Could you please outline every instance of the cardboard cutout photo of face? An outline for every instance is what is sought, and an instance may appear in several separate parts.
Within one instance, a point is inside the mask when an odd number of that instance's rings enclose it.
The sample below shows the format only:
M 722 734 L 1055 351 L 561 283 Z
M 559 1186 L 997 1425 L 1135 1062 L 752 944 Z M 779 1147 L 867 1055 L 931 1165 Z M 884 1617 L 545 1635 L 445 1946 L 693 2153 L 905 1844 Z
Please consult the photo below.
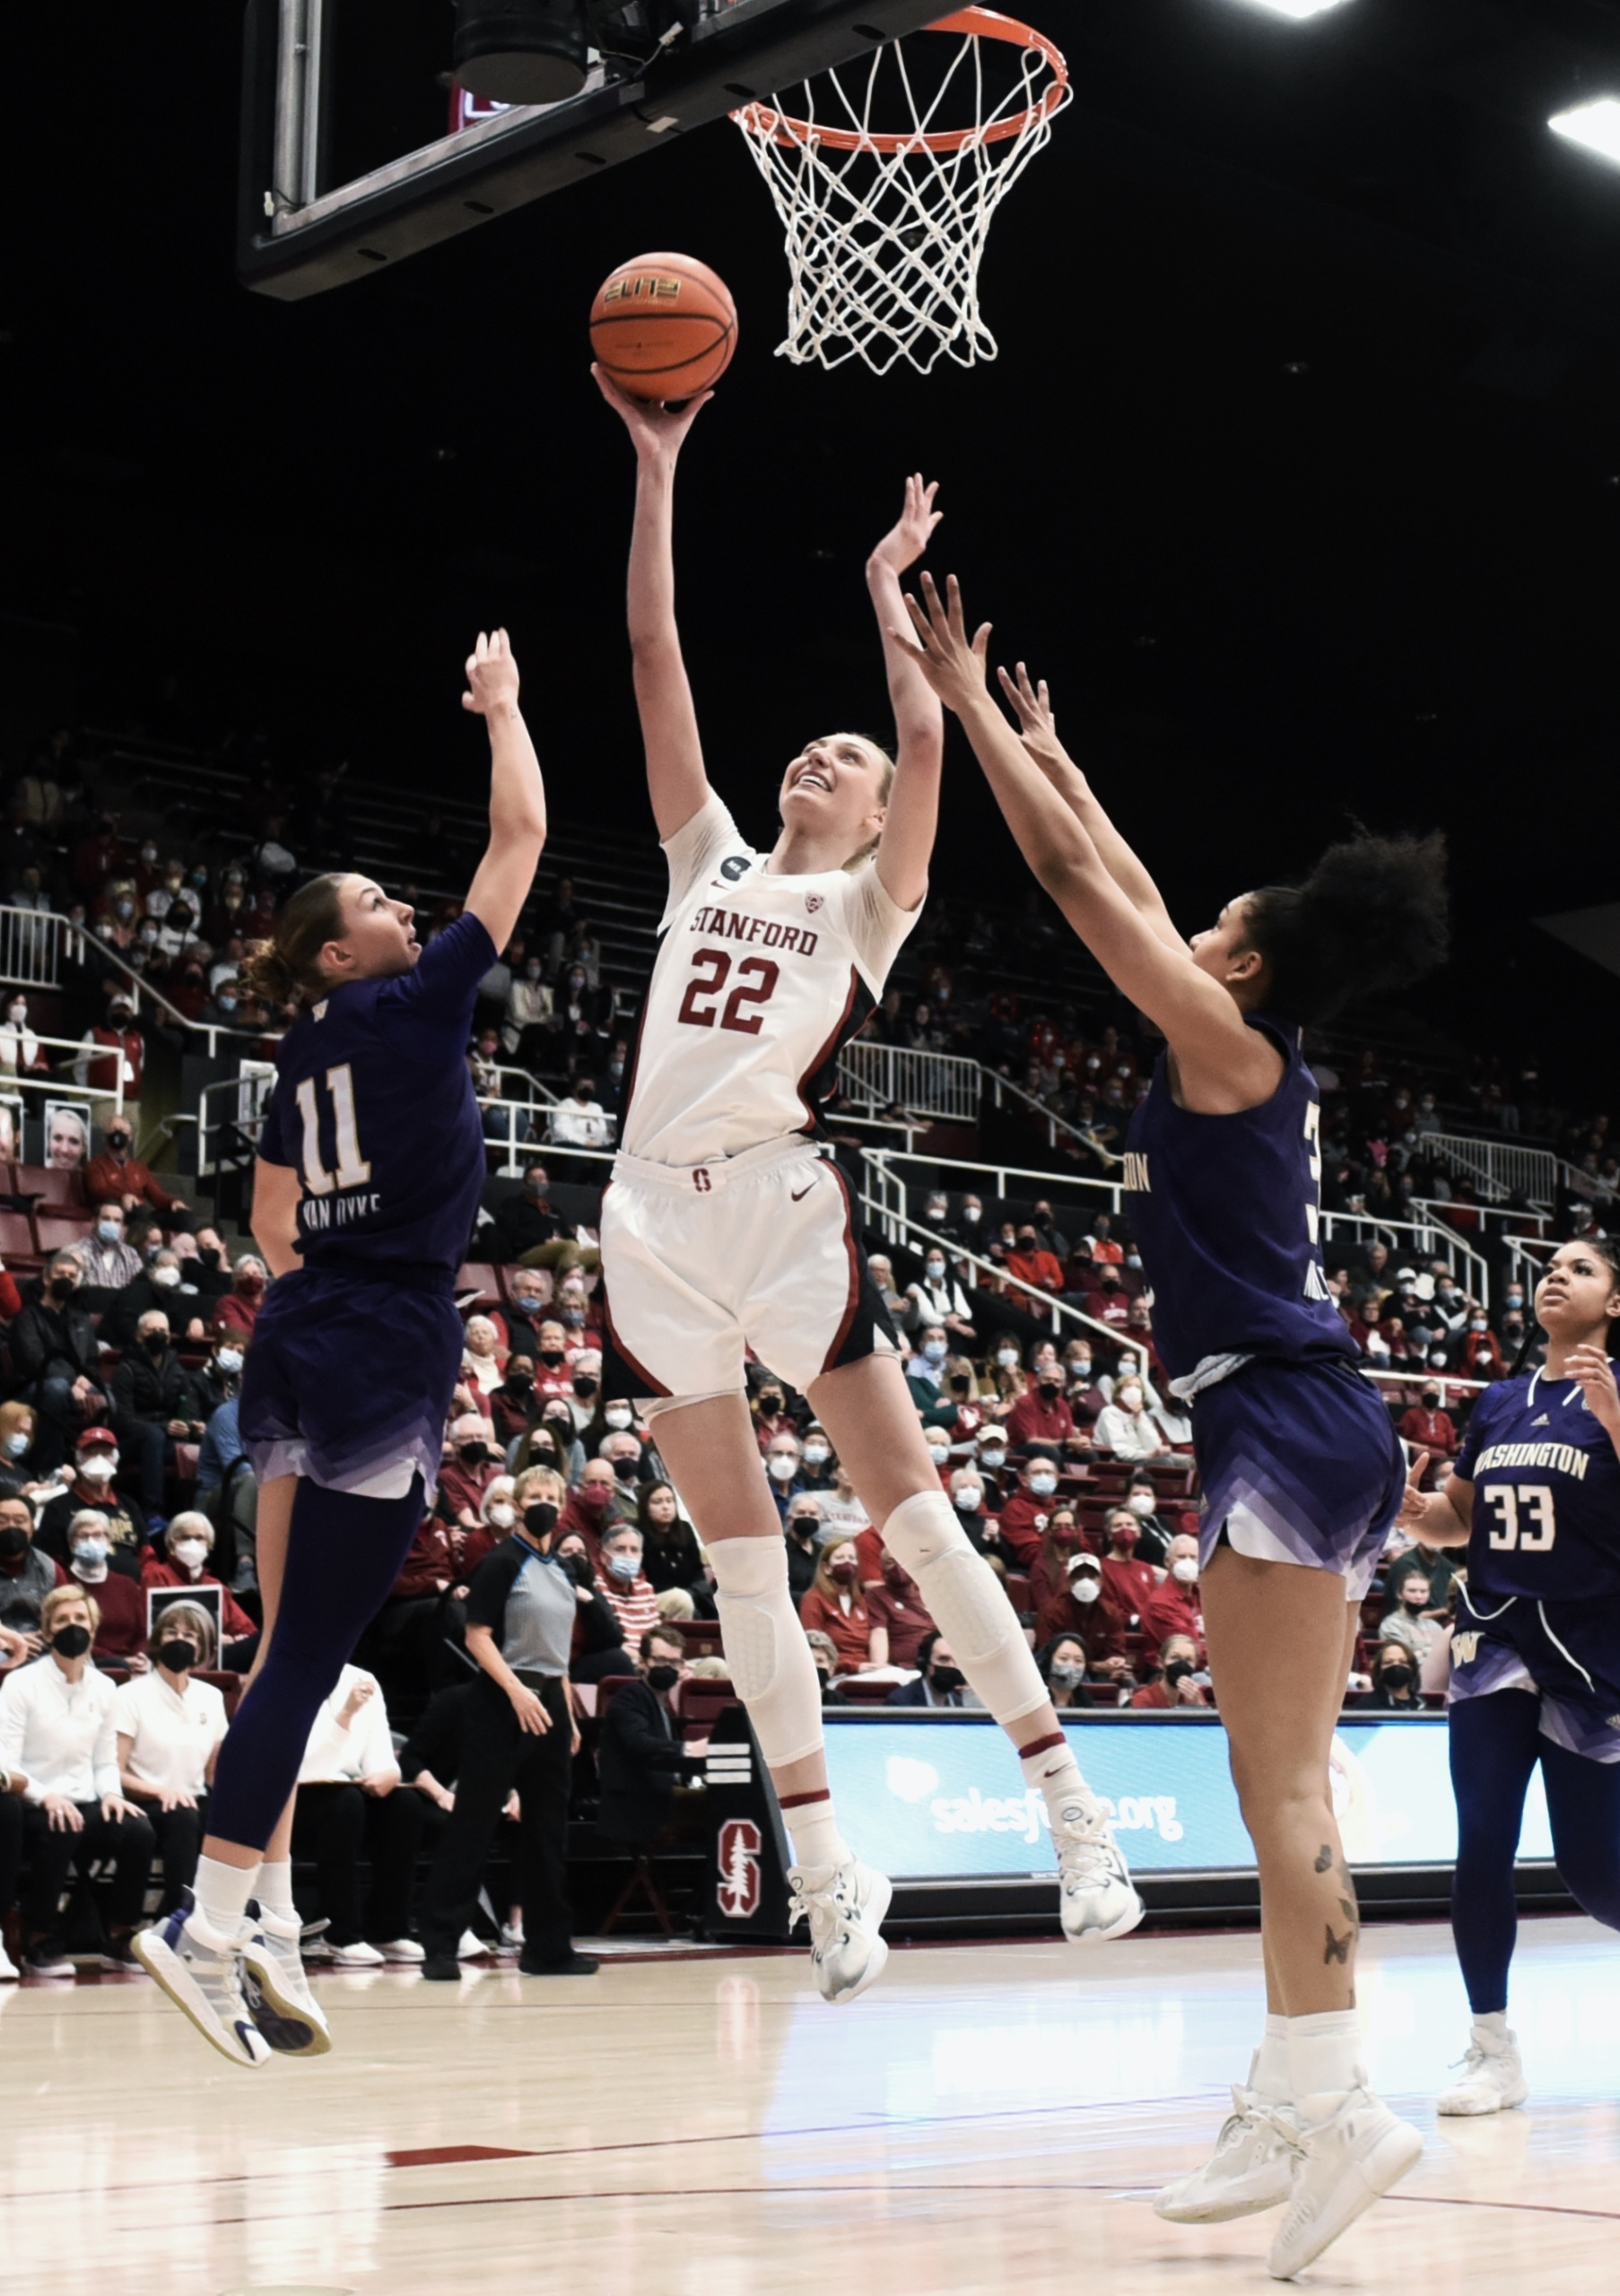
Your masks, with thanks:
M 89 1158 L 89 1126 L 83 1108 L 74 1102 L 47 1101 L 44 1111 L 47 1144 L 46 1163 L 51 1170 L 74 1170 L 84 1169 Z

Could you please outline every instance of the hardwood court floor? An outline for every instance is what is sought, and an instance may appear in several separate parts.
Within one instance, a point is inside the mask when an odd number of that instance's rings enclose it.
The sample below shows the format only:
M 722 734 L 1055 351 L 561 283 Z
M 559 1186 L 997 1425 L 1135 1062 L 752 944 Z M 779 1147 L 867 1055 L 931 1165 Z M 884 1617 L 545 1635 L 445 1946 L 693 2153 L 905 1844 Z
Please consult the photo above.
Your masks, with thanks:
M 318 1978 L 340 2044 L 327 2059 L 240 2074 L 214 2057 L 145 1980 L 0 1989 L 0 2291 L 59 2296 L 211 2296 L 247 2289 L 374 2292 L 379 2296 L 498 2296 L 556 2289 L 579 2296 L 1071 2296 L 1078 2286 L 1128 2296 L 1261 2290 L 1270 2217 L 1198 2231 L 1159 2223 L 1144 2190 L 1198 2157 L 1221 2122 L 1226 2083 L 1245 2071 L 1260 2005 L 1254 1937 L 1148 1937 L 1084 1952 L 1047 1944 L 896 1951 L 881 1986 L 851 2009 L 830 2010 L 810 1992 L 797 1955 L 619 1964 L 590 1980 L 525 1980 L 502 1969 L 451 1989 L 394 1971 Z M 1488 2121 L 1437 2123 L 1428 2101 L 1467 2037 L 1463 2002 L 1444 1926 L 1379 1927 L 1366 1933 L 1362 1995 L 1377 2084 L 1424 2126 L 1429 2151 L 1413 2177 L 1314 2267 L 1311 2286 L 1442 2296 L 1580 2296 L 1614 2285 L 1620 2225 L 1620 1944 L 1590 1922 L 1561 1918 L 1525 1926 L 1513 1998 L 1535 2092 L 1530 2108 Z

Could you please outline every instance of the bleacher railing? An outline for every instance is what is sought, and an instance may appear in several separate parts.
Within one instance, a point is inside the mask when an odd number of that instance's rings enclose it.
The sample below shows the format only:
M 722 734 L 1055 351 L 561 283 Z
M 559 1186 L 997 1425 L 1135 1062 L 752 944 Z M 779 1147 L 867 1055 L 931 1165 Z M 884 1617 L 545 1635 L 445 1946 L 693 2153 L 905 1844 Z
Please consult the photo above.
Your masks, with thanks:
M 1145 1378 L 1149 1371 L 1148 1350 L 1124 1329 L 1094 1318 L 1070 1302 L 1022 1279 L 1008 1278 L 1006 1270 L 958 1241 L 945 1239 L 905 1212 L 905 1184 L 887 1168 L 893 1152 L 863 1148 L 861 1203 L 869 1225 L 877 1229 L 891 1243 L 901 1242 L 919 1252 L 930 1244 L 939 1247 L 951 1265 L 965 1262 L 970 1267 L 1004 1281 L 1014 1282 L 1020 1295 L 1031 1300 L 1032 1313 L 1044 1309 L 1055 1336 L 1076 1335 L 1069 1326 L 1100 1337 L 1110 1346 L 1136 1355 Z M 931 1162 L 936 1160 L 906 1159 Z
M 997 1072 L 981 1069 L 981 1078 L 993 1105 L 999 1109 L 1007 1099 L 1027 1109 L 1046 1128 L 1049 1146 L 1057 1148 L 1059 1135 L 1077 1143 L 1105 1165 L 1119 1166 L 1124 1161 L 1121 1155 L 1105 1147 L 1094 1134 L 1060 1116 L 1023 1087 Z
M 13 907 L 0 907 L 0 983 L 26 988 L 57 990 L 64 987 L 64 967 L 83 965 L 91 952 L 97 963 L 106 965 L 123 977 L 137 1014 L 146 1004 L 192 1038 L 205 1040 L 211 1058 L 219 1052 L 221 1039 L 240 1040 L 248 1031 L 191 1021 L 101 938 L 56 913 Z
M 846 1093 L 875 1112 L 893 1106 L 938 1120 L 973 1124 L 977 1121 L 980 1095 L 980 1066 L 976 1061 L 954 1056 L 857 1040 L 844 1048 L 840 1059 L 840 1077 Z
M 1561 1160 L 1546 1150 L 1458 1134 L 1429 1132 L 1420 1136 L 1423 1147 L 1472 1179 L 1482 1195 L 1499 1203 L 1515 1195 L 1546 1210 L 1555 1204 L 1560 1180 Z

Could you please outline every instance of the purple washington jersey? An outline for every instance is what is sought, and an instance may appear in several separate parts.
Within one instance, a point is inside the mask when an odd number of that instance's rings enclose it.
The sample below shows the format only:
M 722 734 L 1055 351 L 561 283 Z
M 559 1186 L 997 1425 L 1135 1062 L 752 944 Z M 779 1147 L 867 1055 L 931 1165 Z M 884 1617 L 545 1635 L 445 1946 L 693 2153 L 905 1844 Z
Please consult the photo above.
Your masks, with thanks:
M 1620 1597 L 1620 1457 L 1576 1381 L 1551 1381 L 1541 1369 L 1528 1378 L 1494 1383 L 1479 1396 L 1456 1462 L 1456 1473 L 1474 1484 L 1475 1498 L 1468 1558 L 1468 1594 L 1476 1616 L 1514 1596 L 1559 1605 L 1597 1604 Z
M 484 1145 L 466 1055 L 477 987 L 498 954 L 482 921 L 468 911 L 428 944 L 412 972 L 343 985 L 300 1016 L 277 1048 L 277 1083 L 266 1113 L 258 1152 L 269 1162 L 297 1169 L 302 1184 L 297 1229 L 304 1269 L 340 1268 L 387 1276 L 390 1266 L 454 1274 L 463 1261 L 486 1177 Z
M 1187 1378 L 1204 1359 L 1239 1352 L 1295 1362 L 1355 1355 L 1354 1344 L 1327 1288 L 1319 1239 L 1320 1170 L 1319 1097 L 1293 1029 L 1263 1015 L 1250 1015 L 1248 1025 L 1261 1029 L 1283 1054 L 1285 1067 L 1276 1090 L 1264 1104 L 1233 1115 L 1200 1114 L 1176 1105 L 1163 1053 L 1128 1130 L 1124 1176 L 1129 1216 L 1154 1295 L 1154 1336 L 1172 1378 Z

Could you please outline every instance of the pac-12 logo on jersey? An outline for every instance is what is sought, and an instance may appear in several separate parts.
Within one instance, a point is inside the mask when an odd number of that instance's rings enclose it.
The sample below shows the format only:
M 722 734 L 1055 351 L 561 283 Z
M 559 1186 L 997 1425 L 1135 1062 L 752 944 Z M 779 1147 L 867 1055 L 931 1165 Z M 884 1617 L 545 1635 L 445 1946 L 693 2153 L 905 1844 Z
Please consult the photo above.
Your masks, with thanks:
M 747 1919 L 758 1911 L 762 1899 L 761 1852 L 763 1842 L 758 1823 L 749 1818 L 733 1818 L 725 1822 L 719 1831 L 716 1851 L 719 1874 L 716 1895 L 719 1909 L 725 1918 L 736 1920 Z
M 824 906 L 824 898 L 818 894 L 806 894 L 806 908 L 808 914 L 814 915 Z

